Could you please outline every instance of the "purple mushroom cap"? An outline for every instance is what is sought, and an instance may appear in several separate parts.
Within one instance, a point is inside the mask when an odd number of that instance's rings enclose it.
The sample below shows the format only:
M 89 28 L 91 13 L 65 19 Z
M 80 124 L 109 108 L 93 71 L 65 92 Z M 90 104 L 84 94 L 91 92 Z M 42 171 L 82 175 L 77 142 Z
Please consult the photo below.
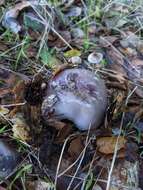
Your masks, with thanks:
M 82 69 L 66 69 L 55 76 L 49 83 L 46 95 L 43 101 L 42 106 L 42 113 L 43 117 L 47 120 L 50 116 L 56 116 L 59 120 L 66 119 L 70 120 L 81 130 L 88 130 L 89 127 L 94 128 L 99 126 L 103 120 L 107 105 L 107 93 L 104 81 L 99 78 L 96 74 L 88 70 Z

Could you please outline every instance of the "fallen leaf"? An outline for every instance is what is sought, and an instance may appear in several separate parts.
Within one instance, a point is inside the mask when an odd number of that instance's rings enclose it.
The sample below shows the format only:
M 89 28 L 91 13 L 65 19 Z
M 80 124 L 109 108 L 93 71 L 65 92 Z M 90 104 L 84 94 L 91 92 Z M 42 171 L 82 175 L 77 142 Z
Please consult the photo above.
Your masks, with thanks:
M 136 162 L 137 161 L 139 156 L 138 155 L 138 147 L 136 143 L 132 142 L 128 142 L 127 144 L 126 142 L 126 153 L 125 151 L 126 160 L 130 161 L 131 162 Z
M 137 48 L 140 43 L 140 40 L 138 36 L 132 32 L 131 31 L 127 31 L 124 36 L 122 40 L 120 42 L 121 46 L 125 48 L 130 47 L 132 47 Z
M 69 147 L 68 152 L 73 159 L 77 159 L 77 158 L 84 148 L 82 136 L 81 138 L 80 136 L 72 140 Z
M 58 32 L 54 33 L 57 38 L 54 42 L 52 40 L 51 45 L 49 40 L 48 45 L 50 47 L 52 47 L 57 46 L 55 47 L 60 49 L 63 48 L 64 51 L 65 47 L 69 47 L 71 50 L 72 48 L 70 44 L 71 40 L 71 33 L 69 31 L 63 30 L 59 30 Z
M 97 145 L 98 151 L 104 154 L 113 154 L 115 150 L 115 146 L 117 141 L 117 137 L 100 137 L 102 138 L 98 138 L 97 141 Z M 125 148 L 126 139 L 123 137 L 119 137 L 118 142 L 117 150 L 119 150 L 123 148 Z
M 27 28 L 31 28 L 32 30 L 40 32 L 44 30 L 45 27 L 44 26 L 41 22 L 42 22 L 40 18 L 35 14 L 30 12 L 28 12 L 24 14 L 24 26 Z
M 15 137 L 22 140 L 22 141 L 27 142 L 31 140 L 30 132 L 30 128 L 27 124 L 25 120 L 24 120 L 22 115 L 18 114 L 20 115 L 14 116 L 16 117 L 12 119 L 13 124 L 14 123 L 12 127 L 13 135 Z
M 116 41 L 118 40 L 118 38 L 114 36 L 103 36 L 105 37 L 100 37 L 99 40 L 99 42 L 101 46 L 106 48 L 112 44 Z
M 58 130 L 62 130 L 65 126 L 66 128 L 66 123 L 59 121 L 55 119 L 49 119 L 48 122 L 51 127 L 53 127 Z
M 7 10 L 3 18 L 3 19 L 2 23 L 4 27 L 11 30 L 12 32 L 17 33 L 21 31 L 22 30 L 22 26 L 18 20 L 18 15 L 19 17 L 20 12 L 26 8 L 31 7 L 37 7 L 39 2 L 35 1 L 37 0 L 32 1 L 24 0 L 18 3 L 14 6 L 10 8 L 8 9 L 10 10 Z
M 116 163 L 115 161 L 111 176 L 110 181 L 110 190 L 139 190 L 138 172 L 139 170 L 139 162 L 129 162 L 124 159 L 117 159 L 116 157 Z M 98 162 L 102 169 L 102 171 L 104 167 L 104 170 L 101 175 L 103 180 L 107 181 L 109 176 L 109 171 L 111 167 L 112 159 L 109 162 L 109 159 L 105 158 L 100 158 L 102 159 Z M 103 182 L 99 181 L 99 183 L 102 188 L 102 189 L 106 189 L 107 185 L 105 182 Z M 98 180 L 97 181 L 98 183 Z
M 53 79 L 55 77 L 61 72 L 70 67 L 69 66 L 68 64 L 63 64 L 61 65 L 57 65 L 57 66 L 54 71 L 53 74 Z
M 9 105 L 17 103 L 22 103 L 25 101 L 23 100 L 24 94 L 24 84 L 29 81 L 29 78 L 26 76 L 19 73 L 14 72 L 7 69 L 1 68 L 0 69 L 0 93 L 1 105 Z M 17 107 L 15 106 L 11 106 L 10 108 Z
M 73 50 L 66 51 L 64 54 L 64 55 L 66 58 L 70 58 L 76 56 L 80 56 L 81 54 L 81 52 L 80 51 L 76 49 L 71 49 Z
M 9 109 L 2 106 L 0 106 L 0 115 L 5 115 L 9 113 Z
M 19 33 L 17 32 L 21 31 L 21 26 L 19 22 L 17 20 L 18 14 L 19 16 L 20 11 L 27 7 L 29 7 L 31 5 L 30 1 L 27 1 L 23 0 L 23 1 L 17 4 L 13 7 L 10 8 L 5 14 L 2 22 L 3 26 L 7 28 L 12 30 L 15 33 Z
M 137 181 L 138 177 L 138 164 L 137 162 L 133 163 L 126 161 L 121 159 L 114 167 L 111 178 L 111 182 L 110 189 L 113 190 L 117 189 L 118 190 L 128 190 L 127 185 L 128 187 L 130 186 L 132 190 L 138 190 L 138 179 Z
M 59 130 L 55 140 L 56 142 L 56 143 L 60 144 L 58 143 L 63 143 L 68 136 L 73 132 L 73 128 L 71 124 L 64 123 L 64 127 L 61 128 L 61 130 Z
M 127 76 L 126 70 L 124 68 L 125 65 L 123 57 L 117 52 L 119 51 L 114 50 L 113 47 L 111 47 L 107 49 L 106 53 L 106 57 L 109 64 L 108 63 L 108 68 L 112 70 L 117 72 L 118 74 L 123 76 Z

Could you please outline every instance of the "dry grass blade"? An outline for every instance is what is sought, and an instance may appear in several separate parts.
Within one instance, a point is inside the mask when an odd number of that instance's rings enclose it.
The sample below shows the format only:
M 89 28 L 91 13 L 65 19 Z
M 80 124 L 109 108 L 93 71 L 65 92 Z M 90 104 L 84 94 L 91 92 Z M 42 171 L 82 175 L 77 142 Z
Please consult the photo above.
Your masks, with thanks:
M 43 15 L 41 15 L 35 7 L 31 4 L 31 6 L 40 18 L 42 21 L 45 27 L 45 31 L 41 40 L 40 51 L 41 49 L 42 48 L 44 43 L 45 43 L 45 38 L 47 35 L 48 31 L 50 31 L 50 28 L 53 32 L 53 33 L 57 35 L 70 49 L 73 49 L 71 45 L 55 30 L 53 23 L 54 21 L 53 22 L 54 15 L 53 17 L 54 13 L 52 14 L 51 14 L 44 8 L 43 8 L 43 4 L 42 6 L 39 2 L 39 6 L 40 4 L 42 9 L 44 9 L 45 13 L 49 16 L 49 20 L 46 19 L 48 18 L 44 18 Z M 47 3 L 46 5 L 48 5 Z
M 75 136 L 74 135 L 70 135 L 65 141 L 62 148 L 60 156 L 57 167 L 55 178 L 55 182 L 54 183 L 56 188 L 57 184 L 58 176 L 59 172 L 62 159 L 66 145 L 67 145 L 67 143 L 71 137 Z
M 87 134 L 85 143 L 85 147 L 83 151 L 83 153 L 81 157 L 80 161 L 74 174 L 68 186 L 67 190 L 70 190 L 72 184 L 81 166 L 81 164 L 84 158 L 86 152 L 87 146 L 90 142 L 91 140 L 91 138 L 89 138 L 90 128 L 91 130 L 91 124 L 88 129 L 88 133 Z
M 123 112 L 121 121 L 120 126 L 120 132 L 117 138 L 117 139 L 114 152 L 112 161 L 110 169 L 108 176 L 107 184 L 106 189 L 106 190 L 110 190 L 110 186 L 112 174 L 115 162 L 117 155 L 118 149 L 118 145 L 119 139 L 121 135 L 121 133 L 123 126 L 123 122 L 125 115 L 125 113 Z M 130 97 L 133 95 L 137 87 L 135 87 L 129 94 L 126 99 L 126 101 L 125 105 L 127 105 L 128 102 Z

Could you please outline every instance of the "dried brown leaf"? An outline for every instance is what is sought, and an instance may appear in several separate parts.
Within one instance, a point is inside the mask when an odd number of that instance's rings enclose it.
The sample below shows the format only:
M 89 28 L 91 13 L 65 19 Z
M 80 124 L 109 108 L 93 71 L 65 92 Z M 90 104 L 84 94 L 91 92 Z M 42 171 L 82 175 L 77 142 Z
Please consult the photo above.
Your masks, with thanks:
M 71 143 L 70 144 L 68 151 L 70 155 L 73 159 L 77 159 L 77 158 L 81 152 L 84 148 L 83 141 L 82 137 L 76 137 L 78 138 L 73 139 Z
M 56 138 L 56 143 L 63 143 L 68 136 L 73 132 L 73 128 L 71 124 L 67 124 L 65 123 L 61 125 L 64 126 L 60 129 L 62 130 L 59 130 L 59 131 Z
M 117 141 L 117 137 L 100 137 L 102 138 L 98 138 L 97 141 L 97 145 L 98 151 L 104 154 L 113 154 L 115 150 L 115 146 Z M 117 150 L 118 149 L 119 151 L 120 149 L 125 148 L 126 139 L 123 137 L 119 137 L 118 142 Z
M 24 120 L 22 115 L 18 115 L 17 117 L 13 118 L 13 120 L 12 120 L 14 124 L 13 123 L 12 129 L 14 138 L 15 137 L 22 140 L 22 141 L 26 142 L 31 140 L 30 132 L 30 128 L 27 124 L 25 120 Z

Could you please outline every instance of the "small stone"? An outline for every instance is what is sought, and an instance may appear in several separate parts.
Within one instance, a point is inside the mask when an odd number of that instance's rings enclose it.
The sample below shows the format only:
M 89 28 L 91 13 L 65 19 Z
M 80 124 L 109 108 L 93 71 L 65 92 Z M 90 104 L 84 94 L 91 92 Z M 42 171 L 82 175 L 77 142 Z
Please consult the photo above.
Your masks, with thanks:
M 71 7 L 66 15 L 68 17 L 77 17 L 81 15 L 82 11 L 81 7 L 75 6 L 73 7 Z
M 80 39 L 79 38 L 81 39 L 84 38 L 85 34 L 84 34 L 83 30 L 82 30 L 79 28 L 74 28 L 71 33 L 72 37 L 76 39 Z
M 88 58 L 88 62 L 94 64 L 98 64 L 102 61 L 103 57 L 103 54 L 94 52 L 90 54 L 89 54 Z
M 78 56 L 73 56 L 75 57 L 71 57 L 69 60 L 69 62 L 73 63 L 74 64 L 81 64 L 82 62 L 81 58 Z
M 46 89 L 47 85 L 44 81 L 41 85 L 41 90 L 42 90 Z
M 62 0 L 62 5 L 63 3 L 66 8 L 71 7 L 74 2 L 74 0 Z
M 95 184 L 93 187 L 93 190 L 102 190 L 102 189 L 99 185 Z
M 133 48 L 137 48 L 140 43 L 140 41 L 139 37 L 134 34 L 135 33 L 129 32 L 128 32 L 126 36 L 120 41 L 121 46 L 124 48 L 132 47 Z

